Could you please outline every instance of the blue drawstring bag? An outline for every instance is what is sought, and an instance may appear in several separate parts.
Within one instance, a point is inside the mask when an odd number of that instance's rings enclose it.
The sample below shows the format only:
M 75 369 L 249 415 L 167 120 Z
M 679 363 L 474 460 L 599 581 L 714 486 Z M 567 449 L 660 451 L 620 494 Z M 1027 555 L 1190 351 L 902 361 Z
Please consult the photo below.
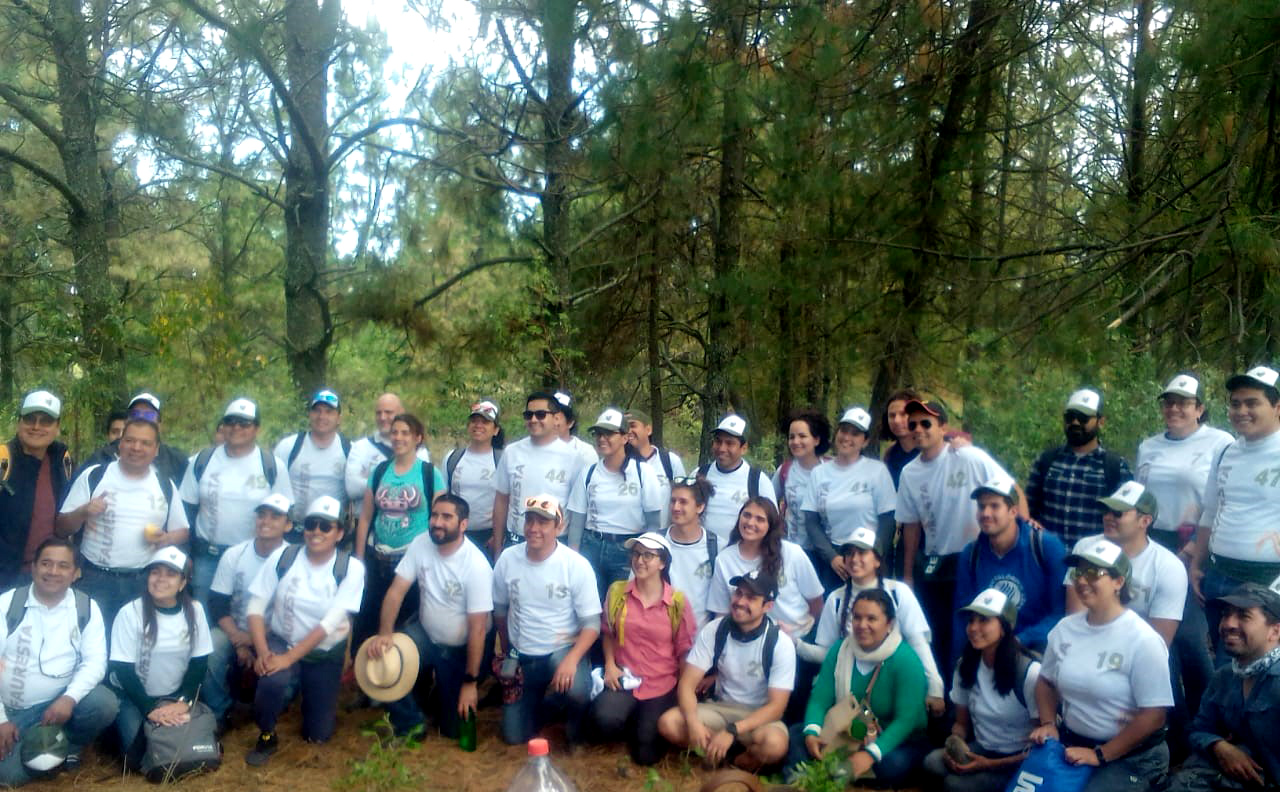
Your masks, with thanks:
M 1059 741 L 1050 739 L 1041 745 L 1033 746 L 1004 792 L 1081 792 L 1089 782 L 1095 768 L 1089 765 L 1072 765 L 1065 759 L 1065 748 Z

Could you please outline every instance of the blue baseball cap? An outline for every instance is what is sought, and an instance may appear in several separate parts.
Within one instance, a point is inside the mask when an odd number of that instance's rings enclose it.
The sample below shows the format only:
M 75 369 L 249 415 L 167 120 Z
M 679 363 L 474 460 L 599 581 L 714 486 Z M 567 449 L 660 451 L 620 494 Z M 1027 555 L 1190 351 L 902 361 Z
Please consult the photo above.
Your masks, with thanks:
M 313 395 L 308 404 L 308 408 L 316 406 L 318 404 L 324 404 L 336 410 L 341 410 L 340 399 L 336 392 L 330 389 L 325 388 L 319 390 Z

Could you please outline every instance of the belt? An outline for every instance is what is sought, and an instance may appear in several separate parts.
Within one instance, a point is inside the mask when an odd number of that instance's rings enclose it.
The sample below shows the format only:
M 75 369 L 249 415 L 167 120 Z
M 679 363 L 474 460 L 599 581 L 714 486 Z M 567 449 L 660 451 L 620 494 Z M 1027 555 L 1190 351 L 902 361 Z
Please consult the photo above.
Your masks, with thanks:
M 1099 740 L 1076 733 L 1064 726 L 1060 727 L 1060 742 L 1066 747 L 1083 747 L 1092 748 L 1100 746 L 1110 740 Z M 1156 747 L 1165 741 L 1167 733 L 1167 727 L 1161 727 L 1132 748 L 1124 756 L 1111 758 L 1107 761 L 1112 762 L 1142 753 Z
M 231 547 L 228 545 L 217 545 L 197 537 L 192 537 L 192 549 L 199 554 L 214 558 L 218 558 Z
M 84 559 L 83 563 L 87 566 L 91 567 L 96 571 L 113 576 L 120 577 L 134 576 L 140 574 L 145 571 L 145 568 L 116 568 L 104 567 Z
M 1248 561 L 1224 557 L 1211 553 L 1210 558 L 1211 566 L 1214 570 L 1226 577 L 1233 578 L 1241 582 L 1251 582 L 1266 586 L 1270 585 L 1280 573 L 1280 563 Z
M 615 544 L 622 543 L 639 535 L 640 534 L 617 534 L 607 533 L 592 529 L 585 529 L 586 533 L 594 535 L 602 541 L 613 543 Z

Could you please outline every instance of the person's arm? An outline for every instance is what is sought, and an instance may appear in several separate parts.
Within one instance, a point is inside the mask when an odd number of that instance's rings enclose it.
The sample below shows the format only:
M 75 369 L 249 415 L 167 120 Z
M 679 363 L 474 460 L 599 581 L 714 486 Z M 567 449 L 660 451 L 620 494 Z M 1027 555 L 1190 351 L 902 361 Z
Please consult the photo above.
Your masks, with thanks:
M 600 614 L 596 613 L 583 617 L 576 640 L 557 668 L 551 683 L 552 688 L 558 692 L 566 692 L 570 689 L 580 661 L 595 642 L 599 635 L 598 619 Z
M 833 545 L 827 532 L 822 515 L 816 511 L 803 510 L 801 514 L 804 527 L 812 547 L 829 567 L 836 569 L 834 562 L 838 557 L 837 549 Z
M 477 678 L 481 672 L 487 634 L 489 612 L 467 613 L 468 636 L 466 647 L 466 664 L 463 672 Z M 464 718 L 478 707 L 478 698 L 477 681 L 464 681 L 459 691 L 458 710 L 459 716 Z
M 368 540 L 370 525 L 373 515 L 373 495 L 372 490 L 366 487 L 361 506 L 360 515 L 357 522 L 356 533 L 353 548 L 353 554 L 363 562 Z
M 621 669 L 617 666 L 616 659 L 617 640 L 611 629 L 602 624 L 601 638 L 603 658 L 603 679 L 607 688 L 613 690 L 620 690 Z
M 208 666 L 208 655 L 190 658 L 187 669 L 182 679 L 179 689 L 179 696 L 189 703 L 196 698 L 205 679 Z
M 1171 646 L 1173 640 L 1178 628 L 1180 621 L 1175 619 L 1157 618 L 1148 618 L 1148 622 L 1155 631 L 1162 637 L 1165 642 L 1166 647 Z
M 922 525 L 918 522 L 902 523 L 903 573 L 903 582 L 913 586 L 914 580 L 913 567 L 916 555 L 919 549 L 922 530 Z
M 944 692 L 944 685 L 932 649 L 931 643 L 920 633 L 913 631 L 902 636 L 915 652 L 925 673 L 926 685 L 926 696 L 921 698 L 936 699 L 939 707 L 945 707 L 942 697 Z M 940 709 L 937 714 L 942 714 Z
M 921 665 L 913 662 L 903 662 L 911 659 L 896 653 L 885 661 L 876 690 L 881 691 L 881 685 L 886 685 L 892 697 L 891 718 L 887 724 L 881 719 L 882 730 L 872 743 L 864 748 L 878 762 L 912 735 L 923 731 L 929 723 L 924 704 L 926 696 L 926 679 Z
M 837 694 L 835 688 L 834 673 L 841 643 L 839 641 L 828 650 L 818 673 L 814 678 L 809 700 L 806 706 L 803 730 L 806 736 L 820 736 L 827 711 L 836 701 Z
M 1036 691 L 1036 701 L 1040 724 L 1031 732 L 1030 739 L 1037 744 L 1042 744 L 1049 739 L 1059 739 L 1057 724 L 1057 711 L 1060 699 L 1056 686 L 1046 678 L 1043 671 L 1037 682 Z
M 1166 708 L 1162 707 L 1138 708 L 1135 715 L 1116 736 L 1097 747 L 1106 761 L 1111 761 L 1125 756 L 1144 740 L 1165 725 L 1167 714 Z M 1100 762 L 1095 749 L 1080 747 L 1070 747 L 1066 749 L 1067 758 L 1070 763 L 1099 766 Z
M 568 524 L 567 541 L 569 546 L 576 550 L 580 548 L 582 538 L 586 525 L 586 517 L 585 513 L 574 511 L 568 511 Z
M 1210 760 L 1214 758 L 1211 749 L 1214 743 L 1225 739 L 1232 731 L 1226 711 L 1222 705 L 1226 692 L 1223 679 L 1232 684 L 1241 684 L 1230 674 L 1223 676 L 1215 674 L 1202 697 L 1199 709 L 1195 714 L 1188 729 L 1188 742 L 1191 748 Z
M 705 670 L 690 663 L 685 663 L 677 687 L 677 705 L 684 719 L 689 742 L 687 747 L 699 750 L 706 749 L 708 734 L 697 713 L 697 695 L 696 691 L 706 674 Z
M 1018 500 L 1015 506 L 1016 511 L 1019 516 L 1025 519 L 1031 519 L 1029 509 L 1028 499 L 1025 493 L 1019 484 L 1015 480 L 1014 487 L 1018 495 Z
M 145 716 L 155 708 L 157 700 L 147 694 L 143 685 L 136 671 L 135 663 L 112 660 L 110 664 L 110 669 L 121 691 L 130 702 Z
M 508 521 L 508 512 L 510 500 L 509 494 L 495 491 L 493 510 L 493 531 L 491 541 L 491 556 L 496 560 L 501 551 L 506 537 Z
M 739 732 L 749 731 L 774 721 L 779 721 L 783 718 L 791 693 L 788 689 L 768 688 L 766 703 L 735 723 Z

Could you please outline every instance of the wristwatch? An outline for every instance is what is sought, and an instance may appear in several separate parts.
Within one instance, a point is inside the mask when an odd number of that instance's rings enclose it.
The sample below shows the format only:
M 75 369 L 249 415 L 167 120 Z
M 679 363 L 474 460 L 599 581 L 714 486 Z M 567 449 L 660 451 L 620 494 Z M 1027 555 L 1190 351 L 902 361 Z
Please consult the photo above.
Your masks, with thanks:
M 478 679 L 477 675 L 468 672 L 463 675 L 462 679 L 463 683 L 477 683 Z
M 1098 762 L 1098 766 L 1101 767 L 1107 765 L 1108 761 L 1105 756 L 1100 746 L 1095 746 L 1094 752 Z
M 736 739 L 739 737 L 738 728 L 736 722 L 728 722 L 724 730 Z

